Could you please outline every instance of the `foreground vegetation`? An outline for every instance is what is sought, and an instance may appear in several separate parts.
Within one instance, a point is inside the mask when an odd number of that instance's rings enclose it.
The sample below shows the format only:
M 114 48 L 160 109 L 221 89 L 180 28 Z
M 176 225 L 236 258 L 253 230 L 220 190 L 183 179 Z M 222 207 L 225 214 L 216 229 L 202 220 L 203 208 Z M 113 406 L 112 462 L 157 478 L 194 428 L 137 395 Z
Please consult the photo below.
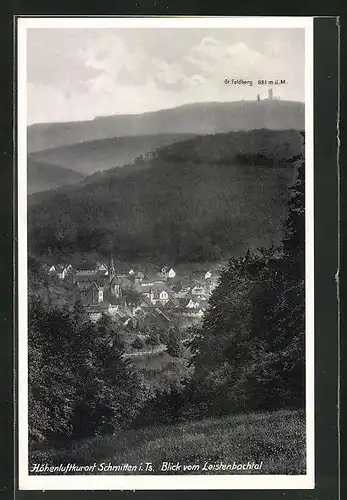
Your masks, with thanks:
M 280 411 L 270 413 L 244 414 L 219 418 L 210 418 L 192 422 L 163 426 L 158 426 L 118 432 L 111 436 L 94 438 L 88 440 L 78 441 L 59 449 L 43 449 L 32 452 L 31 462 L 55 465 L 70 463 L 85 465 L 105 463 L 117 464 L 128 463 L 134 465 L 147 462 L 153 463 L 153 473 L 160 474 L 163 461 L 185 464 L 200 464 L 200 469 L 194 473 L 216 473 L 212 471 L 202 471 L 205 462 L 214 463 L 222 462 L 226 464 L 254 462 L 258 463 L 263 462 L 261 474 L 305 474 L 305 421 L 302 413 L 295 411 Z M 247 473 L 258 473 L 254 470 Z M 235 470 L 227 473 L 234 474 Z

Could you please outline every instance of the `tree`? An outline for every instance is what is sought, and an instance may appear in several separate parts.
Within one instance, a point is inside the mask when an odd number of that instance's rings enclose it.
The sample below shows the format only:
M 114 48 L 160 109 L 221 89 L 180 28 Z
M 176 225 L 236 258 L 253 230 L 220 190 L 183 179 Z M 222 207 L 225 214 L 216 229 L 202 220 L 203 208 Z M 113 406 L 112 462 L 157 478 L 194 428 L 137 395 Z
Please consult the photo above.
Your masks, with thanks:
M 244 257 L 231 260 L 210 300 L 210 306 L 205 316 L 202 328 L 195 334 L 191 343 L 192 359 L 195 369 L 192 386 L 197 399 L 208 401 L 210 408 L 228 411 L 255 409 L 277 408 L 283 406 L 300 406 L 304 405 L 305 371 L 305 302 L 304 269 L 305 245 L 304 188 L 304 162 L 301 157 L 297 179 L 292 189 L 293 193 L 289 203 L 283 243 L 280 248 L 260 249 L 252 252 L 248 251 Z
M 152 353 L 153 351 L 155 346 L 158 346 L 160 343 L 159 335 L 154 331 L 152 331 L 146 339 L 146 341 L 147 345 L 151 347 Z
M 130 362 L 124 359 L 120 351 L 116 349 L 108 339 L 101 337 L 95 348 L 93 355 L 94 376 L 85 381 L 75 410 L 73 423 L 75 436 L 84 437 L 95 435 L 103 435 L 111 433 L 130 424 L 140 410 L 147 398 L 147 392 L 138 374 L 133 368 Z
M 181 356 L 183 351 L 181 342 L 176 331 L 175 330 L 171 330 L 170 332 L 168 341 L 167 346 L 167 353 L 172 357 L 173 357 L 177 358 Z
M 285 235 L 283 241 L 283 248 L 285 253 L 286 263 L 288 267 L 287 272 L 289 279 L 304 279 L 305 273 L 305 162 L 301 155 L 299 160 L 297 179 L 291 190 L 291 198 L 289 202 L 287 219 L 285 223 Z
M 116 324 L 109 315 L 103 313 L 97 323 L 98 337 L 110 344 L 110 346 L 117 350 L 120 354 L 124 354 L 125 344 L 124 337 L 120 329 L 119 325 Z
M 138 335 L 133 342 L 132 345 L 133 349 L 138 350 L 144 349 L 145 343 Z
M 76 332 L 73 314 L 62 310 L 45 305 L 39 298 L 31 298 L 29 302 L 28 335 L 29 367 L 29 435 L 32 440 L 51 439 L 61 435 L 68 436 L 72 435 L 71 419 L 74 411 L 78 381 L 76 376 L 81 360 L 85 358 L 84 344 L 78 346 L 78 351 L 74 350 L 74 345 L 76 338 Z
M 143 297 L 141 293 L 137 292 L 136 290 L 128 289 L 123 289 L 123 297 L 126 301 L 128 305 L 134 306 L 138 306 L 141 302 Z
M 121 335 L 114 323 L 105 315 L 95 325 L 90 321 L 78 303 L 72 310 L 48 306 L 35 297 L 31 297 L 29 305 L 29 435 L 31 440 L 78 438 L 111 432 L 128 424 L 136 415 L 144 403 L 147 393 L 142 381 L 129 362 L 123 358 L 124 347 L 120 341 Z

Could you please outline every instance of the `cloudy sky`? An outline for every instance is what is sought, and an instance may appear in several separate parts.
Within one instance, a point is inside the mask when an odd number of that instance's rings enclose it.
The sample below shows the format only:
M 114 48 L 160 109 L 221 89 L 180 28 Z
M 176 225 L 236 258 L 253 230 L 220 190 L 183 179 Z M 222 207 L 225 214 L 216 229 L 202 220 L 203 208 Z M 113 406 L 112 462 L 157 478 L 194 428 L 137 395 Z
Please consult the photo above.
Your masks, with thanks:
M 253 80 L 284 78 L 288 84 L 275 87 L 275 94 L 282 99 L 304 101 L 304 28 L 217 29 L 207 28 L 182 29 L 140 28 L 136 29 L 92 28 L 28 28 L 27 33 L 27 87 L 28 123 L 85 120 L 100 115 L 138 113 L 177 106 L 190 102 L 211 101 L 231 101 L 243 99 L 255 99 L 258 93 L 265 97 L 266 89 L 260 87 L 225 85 L 225 78 Z

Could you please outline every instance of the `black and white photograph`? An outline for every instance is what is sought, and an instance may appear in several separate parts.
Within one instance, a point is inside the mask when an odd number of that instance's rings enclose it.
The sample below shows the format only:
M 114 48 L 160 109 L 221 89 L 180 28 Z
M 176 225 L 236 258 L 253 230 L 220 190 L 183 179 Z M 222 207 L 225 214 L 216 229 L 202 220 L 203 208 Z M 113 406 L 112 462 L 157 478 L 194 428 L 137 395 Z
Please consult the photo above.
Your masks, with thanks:
M 19 489 L 64 490 L 246 489 L 314 488 L 313 161 L 313 18 L 207 18 L 161 17 L 95 18 L 18 18 L 18 205 Z

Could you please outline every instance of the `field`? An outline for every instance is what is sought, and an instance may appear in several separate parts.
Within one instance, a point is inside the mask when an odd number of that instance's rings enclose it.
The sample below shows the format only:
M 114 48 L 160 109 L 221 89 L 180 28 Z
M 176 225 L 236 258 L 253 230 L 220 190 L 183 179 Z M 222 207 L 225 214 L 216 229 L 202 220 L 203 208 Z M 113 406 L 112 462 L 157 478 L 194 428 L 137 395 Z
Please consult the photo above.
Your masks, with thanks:
M 80 465 L 106 464 L 121 465 L 125 463 L 139 467 L 141 463 L 149 462 L 153 464 L 153 474 L 163 474 L 160 470 L 163 462 L 180 463 L 182 467 L 189 464 L 199 466 L 197 470 L 188 474 L 213 474 L 217 472 L 202 470 L 206 462 L 213 464 L 222 462 L 226 464 L 254 462 L 259 464 L 263 462 L 261 471 L 229 471 L 224 473 L 233 474 L 237 473 L 286 474 L 305 474 L 305 419 L 303 413 L 296 411 L 284 410 L 270 413 L 263 413 L 244 415 L 237 415 L 220 418 L 210 418 L 193 422 L 123 431 L 107 437 L 98 437 L 74 443 L 63 448 L 31 451 L 31 463 L 45 463 L 53 465 L 72 463 Z M 183 474 L 182 470 L 177 474 Z M 137 471 L 131 474 L 141 473 Z

